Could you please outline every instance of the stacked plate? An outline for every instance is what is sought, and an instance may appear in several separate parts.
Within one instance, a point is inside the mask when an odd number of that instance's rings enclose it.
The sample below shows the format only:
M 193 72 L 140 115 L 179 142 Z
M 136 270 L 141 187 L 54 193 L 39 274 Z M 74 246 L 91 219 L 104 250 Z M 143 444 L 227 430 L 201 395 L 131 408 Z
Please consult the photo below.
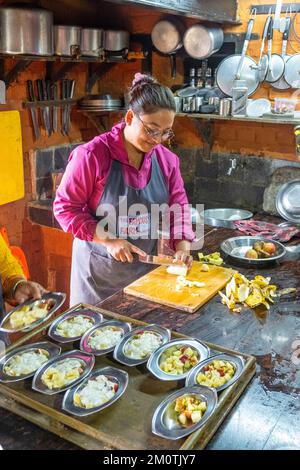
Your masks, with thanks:
M 79 108 L 91 112 L 107 111 L 111 111 L 115 110 L 122 109 L 122 100 L 114 98 L 108 94 L 100 95 L 88 95 L 79 101 Z

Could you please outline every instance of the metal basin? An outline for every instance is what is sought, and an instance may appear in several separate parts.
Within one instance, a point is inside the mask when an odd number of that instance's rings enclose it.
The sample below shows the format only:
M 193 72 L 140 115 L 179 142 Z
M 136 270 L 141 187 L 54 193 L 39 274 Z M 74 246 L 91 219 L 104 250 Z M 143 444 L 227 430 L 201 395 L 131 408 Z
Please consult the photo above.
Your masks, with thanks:
M 234 237 L 227 239 L 222 242 L 220 246 L 222 251 L 226 255 L 233 261 L 237 261 L 248 266 L 256 266 L 256 267 L 271 263 L 279 260 L 283 258 L 286 254 L 286 250 L 284 246 L 280 243 L 274 240 L 267 239 L 262 237 L 246 236 L 242 236 L 240 237 Z M 251 249 L 256 241 L 272 242 L 276 248 L 274 255 L 267 258 L 253 259 L 246 258 L 245 255 L 248 250 Z
M 235 228 L 233 222 L 238 220 L 242 220 L 249 219 L 253 216 L 253 213 L 247 210 L 230 208 L 218 208 L 216 209 L 211 209 L 205 210 L 201 212 L 200 216 L 204 221 L 205 224 L 217 227 Z

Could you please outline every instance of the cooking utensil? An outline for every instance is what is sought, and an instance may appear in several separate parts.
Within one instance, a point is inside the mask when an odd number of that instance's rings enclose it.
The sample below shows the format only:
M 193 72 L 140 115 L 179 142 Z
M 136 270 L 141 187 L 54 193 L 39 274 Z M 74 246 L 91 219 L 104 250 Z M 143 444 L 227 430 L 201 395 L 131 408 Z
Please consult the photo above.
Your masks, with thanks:
M 285 67 L 285 62 L 282 56 L 276 53 L 272 53 L 272 49 L 273 27 L 273 19 L 271 18 L 269 25 L 267 36 L 268 40 L 268 68 L 266 76 L 264 81 L 271 83 L 278 81 L 283 75 Z
M 52 55 L 54 50 L 53 45 L 53 13 L 47 10 L 27 7 L 24 4 L 22 7 L 12 6 L 0 7 L 0 52 L 10 54 Z
M 37 141 L 40 137 L 40 131 L 38 123 L 38 119 L 37 110 L 36 108 L 30 108 L 31 115 L 34 132 L 35 138 Z M 32 80 L 27 80 L 27 84 L 28 98 L 29 102 L 35 103 L 35 100 L 33 85 Z
M 279 214 L 285 219 L 292 222 L 300 223 L 300 180 L 293 180 L 295 181 L 290 181 L 282 185 L 277 194 L 276 199 L 276 208 Z
M 15 201 L 24 197 L 24 180 L 23 161 L 22 138 L 20 115 L 19 111 L 0 111 L 0 131 L 1 141 L 0 164 L 0 205 Z
M 76 56 L 80 55 L 80 51 L 81 37 L 82 28 L 78 26 L 54 25 L 54 50 L 56 55 L 63 56 Z
M 269 61 L 269 56 L 267 55 L 263 55 L 263 53 L 265 45 L 265 41 L 268 33 L 270 22 L 272 18 L 270 15 L 267 18 L 265 23 L 263 32 L 259 58 L 257 70 L 258 78 L 259 82 L 263 82 L 265 79 L 268 71 Z
M 103 49 L 104 45 L 104 29 L 88 28 L 83 28 L 81 35 L 81 54 L 84 56 L 92 56 L 96 57 L 100 55 Z
M 66 135 L 65 127 L 66 125 L 66 105 L 62 105 L 61 112 L 61 133 L 64 135 Z M 66 79 L 62 79 L 61 84 L 61 99 L 63 100 L 67 99 L 67 91 L 68 93 L 67 86 L 67 81 Z
M 172 19 L 172 21 L 166 20 L 162 20 L 155 24 L 154 28 L 152 29 L 151 36 L 152 42 L 156 49 L 161 53 L 166 54 L 170 56 L 171 70 L 171 74 L 172 78 L 176 78 L 176 53 L 182 46 L 183 25 L 178 21 L 176 19 Z
M 282 244 L 277 241 L 261 237 L 249 236 L 241 236 L 237 237 L 233 237 L 225 240 L 221 243 L 220 247 L 223 253 L 230 258 L 231 262 L 236 262 L 250 267 L 255 266 L 255 267 L 264 266 L 273 262 L 278 261 L 283 258 L 286 252 L 285 248 Z M 268 243 L 272 242 L 274 244 L 276 249 L 274 254 L 267 258 L 260 258 L 254 259 L 246 258 L 245 255 L 248 250 L 253 248 L 254 243 L 259 241 Z
M 222 47 L 224 39 L 224 35 L 223 30 L 219 27 L 209 27 L 199 24 L 195 24 L 186 30 L 183 39 L 183 44 L 186 51 L 189 56 L 195 59 L 201 60 L 209 57 L 216 52 Z
M 222 289 L 231 278 L 234 270 L 212 265 L 209 265 L 209 272 L 202 271 L 203 263 L 198 261 L 194 260 L 186 280 L 206 283 L 203 287 L 180 287 L 176 291 L 177 276 L 168 273 L 165 266 L 161 266 L 151 271 L 123 289 L 125 293 L 131 295 L 164 305 L 188 312 L 193 313 L 214 296 L 218 291 Z
M 222 208 L 218 209 L 211 209 L 205 210 L 200 213 L 200 218 L 204 219 L 204 223 L 216 227 L 235 228 L 233 222 L 237 220 L 242 220 L 251 218 L 253 215 L 253 213 L 249 211 L 241 209 L 227 208 Z
M 250 57 L 246 55 L 254 23 L 254 19 L 251 17 L 249 21 L 243 47 L 242 54 L 235 54 L 227 57 L 220 63 L 216 71 L 216 81 L 217 85 L 224 94 L 232 97 L 232 89 L 234 80 L 245 80 L 248 90 L 248 96 L 253 94 L 259 86 L 259 82 L 256 70 L 257 66 L 256 62 Z
M 122 30 L 106 30 L 104 34 L 104 49 L 109 52 L 118 52 L 122 51 L 127 50 L 129 49 L 129 45 L 130 35 L 128 31 Z
M 286 53 L 289 36 L 291 19 L 289 16 L 286 16 L 285 21 L 285 29 L 283 34 L 282 49 L 281 56 L 282 56 L 285 63 L 285 69 L 282 77 L 277 81 L 273 83 L 271 83 L 271 86 L 276 89 L 282 90 L 289 89 L 290 87 L 285 78 L 286 68 L 286 63 L 290 56 L 292 55 L 286 54 Z
M 67 105 L 65 108 L 65 132 L 67 136 L 69 134 L 70 126 L 71 106 L 72 105 Z M 67 99 L 72 99 L 74 94 L 75 88 L 75 80 L 67 80 L 67 86 L 66 84 L 67 90 Z
M 50 111 L 48 106 L 46 106 L 41 109 L 41 113 L 43 125 L 49 137 L 51 134 Z M 47 101 L 48 96 L 47 95 L 47 90 L 46 83 L 44 80 L 38 79 L 36 82 L 39 100 L 40 101 Z
M 58 106 L 54 105 L 53 107 L 52 118 L 52 126 L 53 132 L 57 132 L 58 130 Z M 55 101 L 59 100 L 58 99 L 58 87 L 57 83 L 53 83 L 52 88 L 52 99 Z

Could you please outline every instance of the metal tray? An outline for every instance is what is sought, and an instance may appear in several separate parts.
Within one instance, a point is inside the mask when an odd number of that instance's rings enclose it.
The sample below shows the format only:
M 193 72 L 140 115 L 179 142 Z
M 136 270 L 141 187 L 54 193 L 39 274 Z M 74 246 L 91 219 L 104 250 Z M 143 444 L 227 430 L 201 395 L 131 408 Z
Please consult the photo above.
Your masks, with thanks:
M 154 413 L 158 406 L 165 398 L 178 389 L 178 383 L 157 380 L 148 372 L 144 365 L 132 367 L 116 364 L 111 354 L 95 357 L 95 367 L 102 368 L 107 366 L 120 368 L 129 374 L 128 386 L 125 394 L 110 407 L 86 417 L 79 417 L 71 415 L 62 409 L 63 394 L 49 395 L 43 394 L 31 389 L 24 381 L 6 384 L 0 383 L 0 406 L 9 410 L 21 416 L 37 425 L 54 433 L 70 441 L 84 449 L 102 450 L 107 449 L 133 450 L 142 449 L 177 451 L 182 450 L 201 449 L 205 447 L 244 391 L 255 372 L 255 358 L 249 355 L 230 350 L 214 344 L 206 343 L 209 348 L 221 353 L 238 354 L 244 358 L 245 364 L 241 377 L 230 387 L 219 393 L 218 402 L 214 412 L 211 417 L 205 424 L 188 436 L 177 440 L 164 439 L 152 433 L 151 426 Z M 126 322 L 130 322 L 132 326 L 142 328 L 148 325 L 138 320 L 85 304 L 79 304 L 68 311 L 72 311 L 78 308 L 90 308 L 103 314 L 106 320 L 113 319 Z M 45 327 L 41 326 L 38 330 L 34 331 L 19 339 L 7 352 L 24 344 L 37 341 L 39 337 L 43 338 L 46 333 Z M 67 343 L 61 345 L 64 352 L 70 350 L 74 345 Z M 188 338 L 180 333 L 172 332 L 173 338 Z M 119 423 L 126 423 L 125 427 Z M 45 326 L 49 327 L 51 321 Z
M 123 322 L 116 320 L 111 320 L 103 322 L 99 325 L 96 325 L 85 333 L 82 337 L 80 343 L 80 350 L 91 353 L 95 355 L 101 355 L 106 354 L 112 352 L 115 348 L 117 344 L 111 347 L 104 349 L 95 349 L 91 347 L 88 343 L 90 338 L 97 330 L 112 326 L 120 328 L 123 332 L 123 336 L 131 331 L 131 326 L 129 323 Z
M 113 367 L 105 367 L 93 371 L 83 382 L 76 386 L 68 390 L 65 395 L 62 405 L 62 409 L 73 415 L 81 417 L 90 415 L 95 413 L 101 411 L 110 406 L 114 403 L 123 395 L 126 390 L 128 383 L 129 377 L 127 372 L 117 368 Z M 86 386 L 89 380 L 93 380 L 100 375 L 104 375 L 110 380 L 118 385 L 118 389 L 113 397 L 108 401 L 99 406 L 87 409 L 78 407 L 74 403 L 74 395 Z
M 33 376 L 37 369 L 31 372 L 32 373 L 25 374 L 18 376 L 13 377 L 5 373 L 4 369 L 9 360 L 16 355 L 21 353 L 28 352 L 31 350 L 41 349 L 46 350 L 49 354 L 49 360 L 59 355 L 62 349 L 57 345 L 54 344 L 47 341 L 42 341 L 44 342 L 39 342 L 22 346 L 1 357 L 0 362 L 0 382 L 4 383 L 21 381 Z
M 91 320 L 94 326 L 98 326 L 103 320 L 103 315 L 97 312 L 87 309 L 80 309 L 73 312 L 68 312 L 59 317 L 54 320 L 51 326 L 48 331 L 48 336 L 52 339 L 58 342 L 62 343 L 73 342 L 79 340 L 83 335 L 72 337 L 66 337 L 59 335 L 56 331 L 60 323 L 69 319 L 79 316 L 90 317 Z M 87 330 L 88 332 L 92 327 Z
M 285 247 L 280 243 L 274 240 L 267 239 L 262 237 L 248 236 L 243 236 L 239 237 L 233 237 L 225 240 L 221 243 L 220 247 L 223 253 L 227 256 L 233 261 L 237 261 L 242 264 L 246 266 L 264 266 L 273 262 L 278 261 L 284 257 L 286 253 Z M 251 248 L 256 241 L 273 242 L 276 248 L 275 255 L 271 256 L 267 258 L 251 259 L 245 257 L 245 253 Z
M 29 300 L 19 305 L 8 313 L 3 319 L 0 324 L 0 331 L 8 333 L 24 332 L 28 332 L 34 329 L 40 325 L 46 322 L 60 307 L 64 302 L 66 298 L 66 294 L 59 292 L 51 292 L 43 295 L 40 300 Z M 12 314 L 20 309 L 25 306 L 36 306 L 44 300 L 51 300 L 53 299 L 53 307 L 50 309 L 45 317 L 36 321 L 25 327 L 19 328 L 8 328 L 9 324 L 9 319 Z
M 253 213 L 249 211 L 241 209 L 227 208 L 217 208 L 215 209 L 211 209 L 205 210 L 200 213 L 200 219 L 204 220 L 205 224 L 217 227 L 235 228 L 234 221 L 241 220 L 250 219 L 253 215 Z

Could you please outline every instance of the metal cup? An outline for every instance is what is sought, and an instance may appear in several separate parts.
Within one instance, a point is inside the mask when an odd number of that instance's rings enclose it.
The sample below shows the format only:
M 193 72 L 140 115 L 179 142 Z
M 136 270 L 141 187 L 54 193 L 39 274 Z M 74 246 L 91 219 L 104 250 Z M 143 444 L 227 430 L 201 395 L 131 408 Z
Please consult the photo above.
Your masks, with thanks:
M 222 116 L 229 116 L 231 112 L 231 109 L 232 99 L 228 98 L 224 98 L 220 100 L 219 107 L 219 115 Z
M 176 113 L 180 113 L 182 110 L 182 98 L 177 96 L 174 96 L 174 99 L 176 107 Z
M 216 96 L 210 96 L 208 100 L 208 104 L 211 105 L 215 106 L 215 112 L 219 113 L 220 102 L 220 98 Z

